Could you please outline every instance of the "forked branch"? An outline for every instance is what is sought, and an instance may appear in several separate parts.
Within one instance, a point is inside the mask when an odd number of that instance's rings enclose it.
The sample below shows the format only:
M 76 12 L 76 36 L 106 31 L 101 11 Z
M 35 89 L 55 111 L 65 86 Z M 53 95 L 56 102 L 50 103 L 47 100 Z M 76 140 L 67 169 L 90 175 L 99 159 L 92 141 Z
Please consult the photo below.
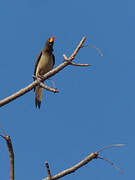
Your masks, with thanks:
M 100 151 L 94 152 L 92 153 L 85 158 L 81 161 L 72 167 L 65 170 L 53 176 L 52 177 L 48 162 L 46 161 L 45 163 L 48 176 L 49 177 L 42 179 L 45 180 L 55 180 L 63 177 L 69 174 L 73 173 L 77 170 L 85 165 L 94 159 L 100 159 L 104 160 L 110 164 L 118 170 L 119 170 L 120 173 L 123 173 L 123 171 L 115 165 L 114 164 L 113 162 L 109 161 L 109 160 L 99 156 L 99 153 L 106 149 L 108 149 L 114 147 L 120 147 L 124 145 L 125 144 L 113 144 L 115 145 L 106 146 L 99 150 Z M 14 154 L 12 144 L 10 137 L 11 136 L 6 135 L 6 134 L 3 128 L 1 127 L 0 127 L 4 134 L 4 136 L 0 134 L 1 137 L 5 139 L 7 144 L 9 153 L 10 161 L 10 180 L 14 180 Z
M 99 156 L 99 152 L 104 151 L 102 150 L 114 147 L 120 147 L 124 145 L 125 144 L 113 144 L 115 145 L 107 146 L 103 147 L 102 149 L 97 152 L 94 152 L 89 155 L 81 161 L 72 167 L 61 172 L 53 176 L 50 176 L 49 173 L 50 172 L 49 165 L 47 167 L 48 177 L 43 179 L 44 180 L 50 180 L 51 177 L 51 180 L 55 180 L 63 177 L 69 174 L 73 173 L 77 170 L 85 165 L 94 159 L 100 159 L 104 160 L 115 167 L 118 171 L 119 170 L 120 173 L 123 173 L 123 171 L 121 170 L 110 161 L 104 158 Z

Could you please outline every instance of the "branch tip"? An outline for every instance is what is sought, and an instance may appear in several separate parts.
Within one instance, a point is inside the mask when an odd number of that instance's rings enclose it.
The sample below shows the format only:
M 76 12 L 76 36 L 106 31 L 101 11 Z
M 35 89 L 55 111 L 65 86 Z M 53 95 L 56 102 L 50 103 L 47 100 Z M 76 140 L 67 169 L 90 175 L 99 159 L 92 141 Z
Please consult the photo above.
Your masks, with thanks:
M 42 88 L 55 93 L 58 93 L 60 91 L 56 88 L 52 88 L 48 86 L 44 85 L 44 83 L 40 82 L 40 87 L 42 87 Z
M 98 151 L 98 153 L 103 151 L 103 150 L 115 147 L 121 147 L 126 145 L 124 144 L 111 144 L 113 145 L 105 146 Z
M 107 162 L 120 172 L 120 174 L 124 174 L 124 171 L 123 171 L 117 166 L 112 162 L 109 160 L 103 157 L 98 157 L 98 158 Z
M 95 48 L 99 54 L 100 56 L 104 56 L 104 55 L 100 49 L 100 48 L 95 47 L 97 46 L 93 46 L 89 44 L 85 45 L 82 45 L 82 49 L 84 47 L 88 47 Z
M 0 128 L 4 135 L 7 136 L 6 132 L 5 131 L 0 124 Z
M 51 176 L 52 178 L 51 174 L 48 162 L 46 160 L 45 162 L 46 168 L 48 175 L 48 179 L 51 180 Z
M 2 127 L 0 127 L 1 131 L 2 130 L 4 134 L 4 136 L 0 134 L 1 137 L 4 138 L 7 144 L 9 154 L 10 164 L 10 180 L 14 180 L 14 154 L 12 144 L 10 137 L 10 136 L 7 135 Z
M 70 65 L 76 66 L 87 67 L 92 65 L 89 64 L 79 64 L 72 62 L 70 62 Z

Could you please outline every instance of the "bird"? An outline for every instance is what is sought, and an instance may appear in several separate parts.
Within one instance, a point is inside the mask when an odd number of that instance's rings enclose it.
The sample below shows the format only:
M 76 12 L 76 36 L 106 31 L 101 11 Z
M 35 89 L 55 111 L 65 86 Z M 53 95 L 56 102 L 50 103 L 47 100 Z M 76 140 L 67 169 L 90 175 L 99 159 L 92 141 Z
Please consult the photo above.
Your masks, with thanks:
M 43 49 L 42 49 L 38 55 L 35 63 L 34 72 L 34 77 L 37 78 L 42 76 L 48 72 L 52 69 L 53 69 L 53 67 L 55 63 L 55 57 L 53 53 L 53 46 L 55 37 L 52 37 L 48 39 L 45 44 Z M 43 89 L 38 85 L 34 88 L 35 94 L 35 104 L 36 108 L 39 108 L 40 109 L 42 99 Z

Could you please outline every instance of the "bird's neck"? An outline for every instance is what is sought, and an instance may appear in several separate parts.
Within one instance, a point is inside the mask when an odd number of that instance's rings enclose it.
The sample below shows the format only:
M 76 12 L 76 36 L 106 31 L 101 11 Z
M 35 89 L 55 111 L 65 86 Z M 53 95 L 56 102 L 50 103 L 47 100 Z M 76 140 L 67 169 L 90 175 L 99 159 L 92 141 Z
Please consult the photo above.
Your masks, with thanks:
M 49 53 L 50 55 L 53 51 L 53 48 L 51 47 L 47 48 L 49 47 L 46 48 L 45 46 L 43 50 L 44 53 Z

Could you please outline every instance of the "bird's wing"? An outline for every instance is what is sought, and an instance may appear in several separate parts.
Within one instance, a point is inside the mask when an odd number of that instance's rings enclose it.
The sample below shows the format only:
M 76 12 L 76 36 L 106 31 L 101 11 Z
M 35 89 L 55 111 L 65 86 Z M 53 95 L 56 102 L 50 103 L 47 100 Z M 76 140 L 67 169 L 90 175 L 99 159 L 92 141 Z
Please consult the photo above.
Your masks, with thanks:
M 55 57 L 53 53 L 53 67 L 55 63 Z
M 42 50 L 38 55 L 35 63 L 34 72 L 34 77 L 36 74 L 36 72 L 39 61 L 42 55 Z

